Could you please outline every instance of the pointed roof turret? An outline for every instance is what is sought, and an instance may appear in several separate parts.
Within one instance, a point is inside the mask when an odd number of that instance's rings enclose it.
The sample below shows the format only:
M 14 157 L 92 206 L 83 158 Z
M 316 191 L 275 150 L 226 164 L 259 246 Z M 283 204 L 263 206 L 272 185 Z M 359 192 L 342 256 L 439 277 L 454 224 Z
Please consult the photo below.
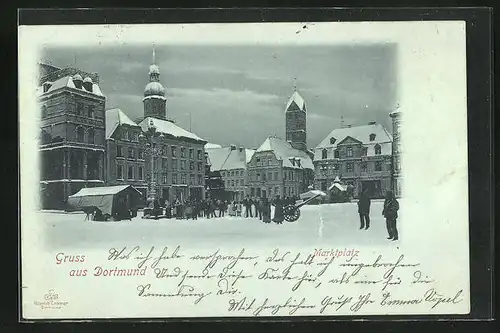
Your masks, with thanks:
M 286 111 L 306 111 L 306 105 L 304 100 L 300 94 L 299 95 L 298 91 L 294 91 L 294 92 L 290 98 L 286 106 Z

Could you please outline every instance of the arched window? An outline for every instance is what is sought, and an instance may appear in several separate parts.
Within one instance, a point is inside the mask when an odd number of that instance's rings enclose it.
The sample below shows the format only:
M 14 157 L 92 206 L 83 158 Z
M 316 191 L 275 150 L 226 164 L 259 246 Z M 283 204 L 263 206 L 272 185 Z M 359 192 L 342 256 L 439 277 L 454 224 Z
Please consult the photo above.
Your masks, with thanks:
M 369 139 L 370 141 L 374 141 L 376 136 L 376 134 L 372 133 L 371 135 L 370 133 Z
M 324 149 L 322 151 L 322 159 L 326 159 L 327 157 L 327 151 L 328 150 Z
M 77 141 L 80 142 L 84 142 L 84 128 L 80 126 L 78 126 L 76 131 L 77 133 Z
M 94 129 L 90 128 L 87 133 L 88 134 L 87 141 L 90 144 L 94 144 L 95 142 L 95 134 Z
M 381 153 L 381 146 L 378 144 L 376 144 L 374 148 L 375 149 L 375 153 L 376 155 L 380 155 Z

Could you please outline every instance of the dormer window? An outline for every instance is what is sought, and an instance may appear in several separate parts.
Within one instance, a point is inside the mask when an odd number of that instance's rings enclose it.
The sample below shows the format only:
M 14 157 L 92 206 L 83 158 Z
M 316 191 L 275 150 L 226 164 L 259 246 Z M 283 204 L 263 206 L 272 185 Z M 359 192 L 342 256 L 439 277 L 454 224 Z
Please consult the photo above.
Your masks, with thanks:
M 297 159 L 297 163 L 298 167 L 301 167 L 301 163 L 300 159 Z
M 374 148 L 375 150 L 375 155 L 380 155 L 381 153 L 381 147 L 378 143 L 377 146 L 376 144 Z
M 290 160 L 292 164 L 292 166 L 295 166 L 295 159 L 291 158 L 293 159 L 290 159 Z
M 326 159 L 327 157 L 327 151 L 328 150 L 324 149 L 322 151 L 322 159 Z
M 374 141 L 376 136 L 377 135 L 373 133 L 369 135 L 369 139 L 370 141 Z
M 333 137 L 331 137 L 330 140 L 330 144 L 332 144 L 333 145 L 336 141 L 337 140 Z
M 334 158 L 339 158 L 339 151 L 336 149 L 334 152 Z

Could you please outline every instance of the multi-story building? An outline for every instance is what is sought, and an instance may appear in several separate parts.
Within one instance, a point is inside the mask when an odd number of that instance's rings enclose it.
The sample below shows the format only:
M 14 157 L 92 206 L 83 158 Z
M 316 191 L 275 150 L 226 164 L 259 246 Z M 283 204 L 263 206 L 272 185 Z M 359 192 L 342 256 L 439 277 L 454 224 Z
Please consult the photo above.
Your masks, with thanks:
M 106 110 L 106 181 L 107 185 L 119 185 L 125 182 L 137 188 L 143 195 L 144 202 L 146 200 L 147 188 L 147 184 L 145 174 L 145 161 L 143 145 L 138 141 L 142 131 L 141 127 L 130 119 L 124 112 L 116 108 L 114 109 Z
M 313 164 L 311 159 L 307 153 L 302 150 L 296 149 L 290 143 L 275 137 L 269 137 L 264 142 L 254 153 L 248 164 L 248 185 L 250 189 L 250 197 L 264 197 L 273 199 L 277 196 L 284 197 L 298 197 L 301 193 L 306 192 L 312 178 L 313 170 Z
M 108 176 L 106 181 L 110 184 L 125 183 L 134 185 L 147 190 L 146 198 L 155 196 L 162 201 L 167 200 L 171 202 L 176 199 L 186 200 L 190 197 L 204 198 L 205 172 L 206 161 L 204 151 L 204 146 L 207 142 L 194 134 L 180 127 L 166 117 L 166 92 L 160 81 L 160 70 L 154 62 L 149 69 L 149 82 L 145 87 L 143 102 L 144 108 L 142 120 L 137 124 L 118 109 L 108 110 L 106 115 L 110 128 L 107 128 L 108 134 Z
M 237 148 L 234 144 L 229 147 L 213 148 L 206 149 L 211 163 L 211 172 L 219 171 L 225 186 L 224 187 L 226 192 L 228 192 L 230 200 L 236 200 L 240 201 L 250 194 L 248 184 L 247 164 L 250 160 L 255 150 L 241 147 Z
M 393 159 L 392 163 L 393 167 L 393 182 L 392 187 L 394 192 L 397 197 L 400 197 L 402 194 L 401 166 L 401 161 L 400 157 L 401 151 L 400 130 L 401 120 L 401 113 L 398 109 L 390 114 L 392 119 L 393 133 L 392 157 Z
M 326 190 L 338 175 L 342 181 L 354 187 L 354 196 L 357 197 L 365 189 L 369 191 L 372 197 L 383 197 L 386 191 L 391 189 L 392 160 L 392 135 L 380 124 L 371 122 L 367 125 L 334 129 L 315 149 L 314 163 L 315 173 L 315 188 Z
M 40 141 L 39 146 L 41 167 L 40 165 L 41 201 L 42 208 L 59 209 L 66 208 L 67 198 L 84 187 L 101 186 L 104 182 L 105 124 L 105 97 L 100 90 L 98 75 L 74 68 L 60 68 L 50 65 L 40 64 L 39 88 L 37 92 L 37 98 L 40 109 Z

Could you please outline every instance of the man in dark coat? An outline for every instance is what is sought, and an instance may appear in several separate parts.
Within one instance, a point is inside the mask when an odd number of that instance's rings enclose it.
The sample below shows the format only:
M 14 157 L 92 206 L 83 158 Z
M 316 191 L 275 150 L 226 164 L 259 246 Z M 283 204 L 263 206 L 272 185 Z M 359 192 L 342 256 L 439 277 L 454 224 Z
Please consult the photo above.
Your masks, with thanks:
M 358 201 L 358 211 L 360 219 L 360 229 L 368 229 L 370 226 L 370 219 L 369 215 L 370 211 L 370 206 L 371 202 L 367 190 L 366 190 L 361 193 L 361 194 Z
M 252 210 L 252 208 L 251 210 L 253 202 L 250 198 L 246 198 L 244 201 L 244 205 L 246 209 L 246 213 L 245 216 L 246 218 L 251 217 L 253 217 Z
M 388 191 L 384 202 L 384 206 L 382 214 L 386 219 L 386 224 L 389 236 L 388 239 L 392 239 L 393 241 L 398 240 L 398 231 L 396 226 L 396 222 L 398 215 L 397 213 L 399 209 L 399 203 L 396 199 L 392 191 Z
M 265 223 L 270 223 L 271 221 L 271 206 L 267 198 L 263 198 L 261 201 L 261 205 L 262 221 Z
M 278 224 L 282 224 L 284 220 L 283 209 L 283 201 L 281 200 L 279 195 L 277 195 L 275 201 L 274 200 L 275 211 L 273 221 Z

